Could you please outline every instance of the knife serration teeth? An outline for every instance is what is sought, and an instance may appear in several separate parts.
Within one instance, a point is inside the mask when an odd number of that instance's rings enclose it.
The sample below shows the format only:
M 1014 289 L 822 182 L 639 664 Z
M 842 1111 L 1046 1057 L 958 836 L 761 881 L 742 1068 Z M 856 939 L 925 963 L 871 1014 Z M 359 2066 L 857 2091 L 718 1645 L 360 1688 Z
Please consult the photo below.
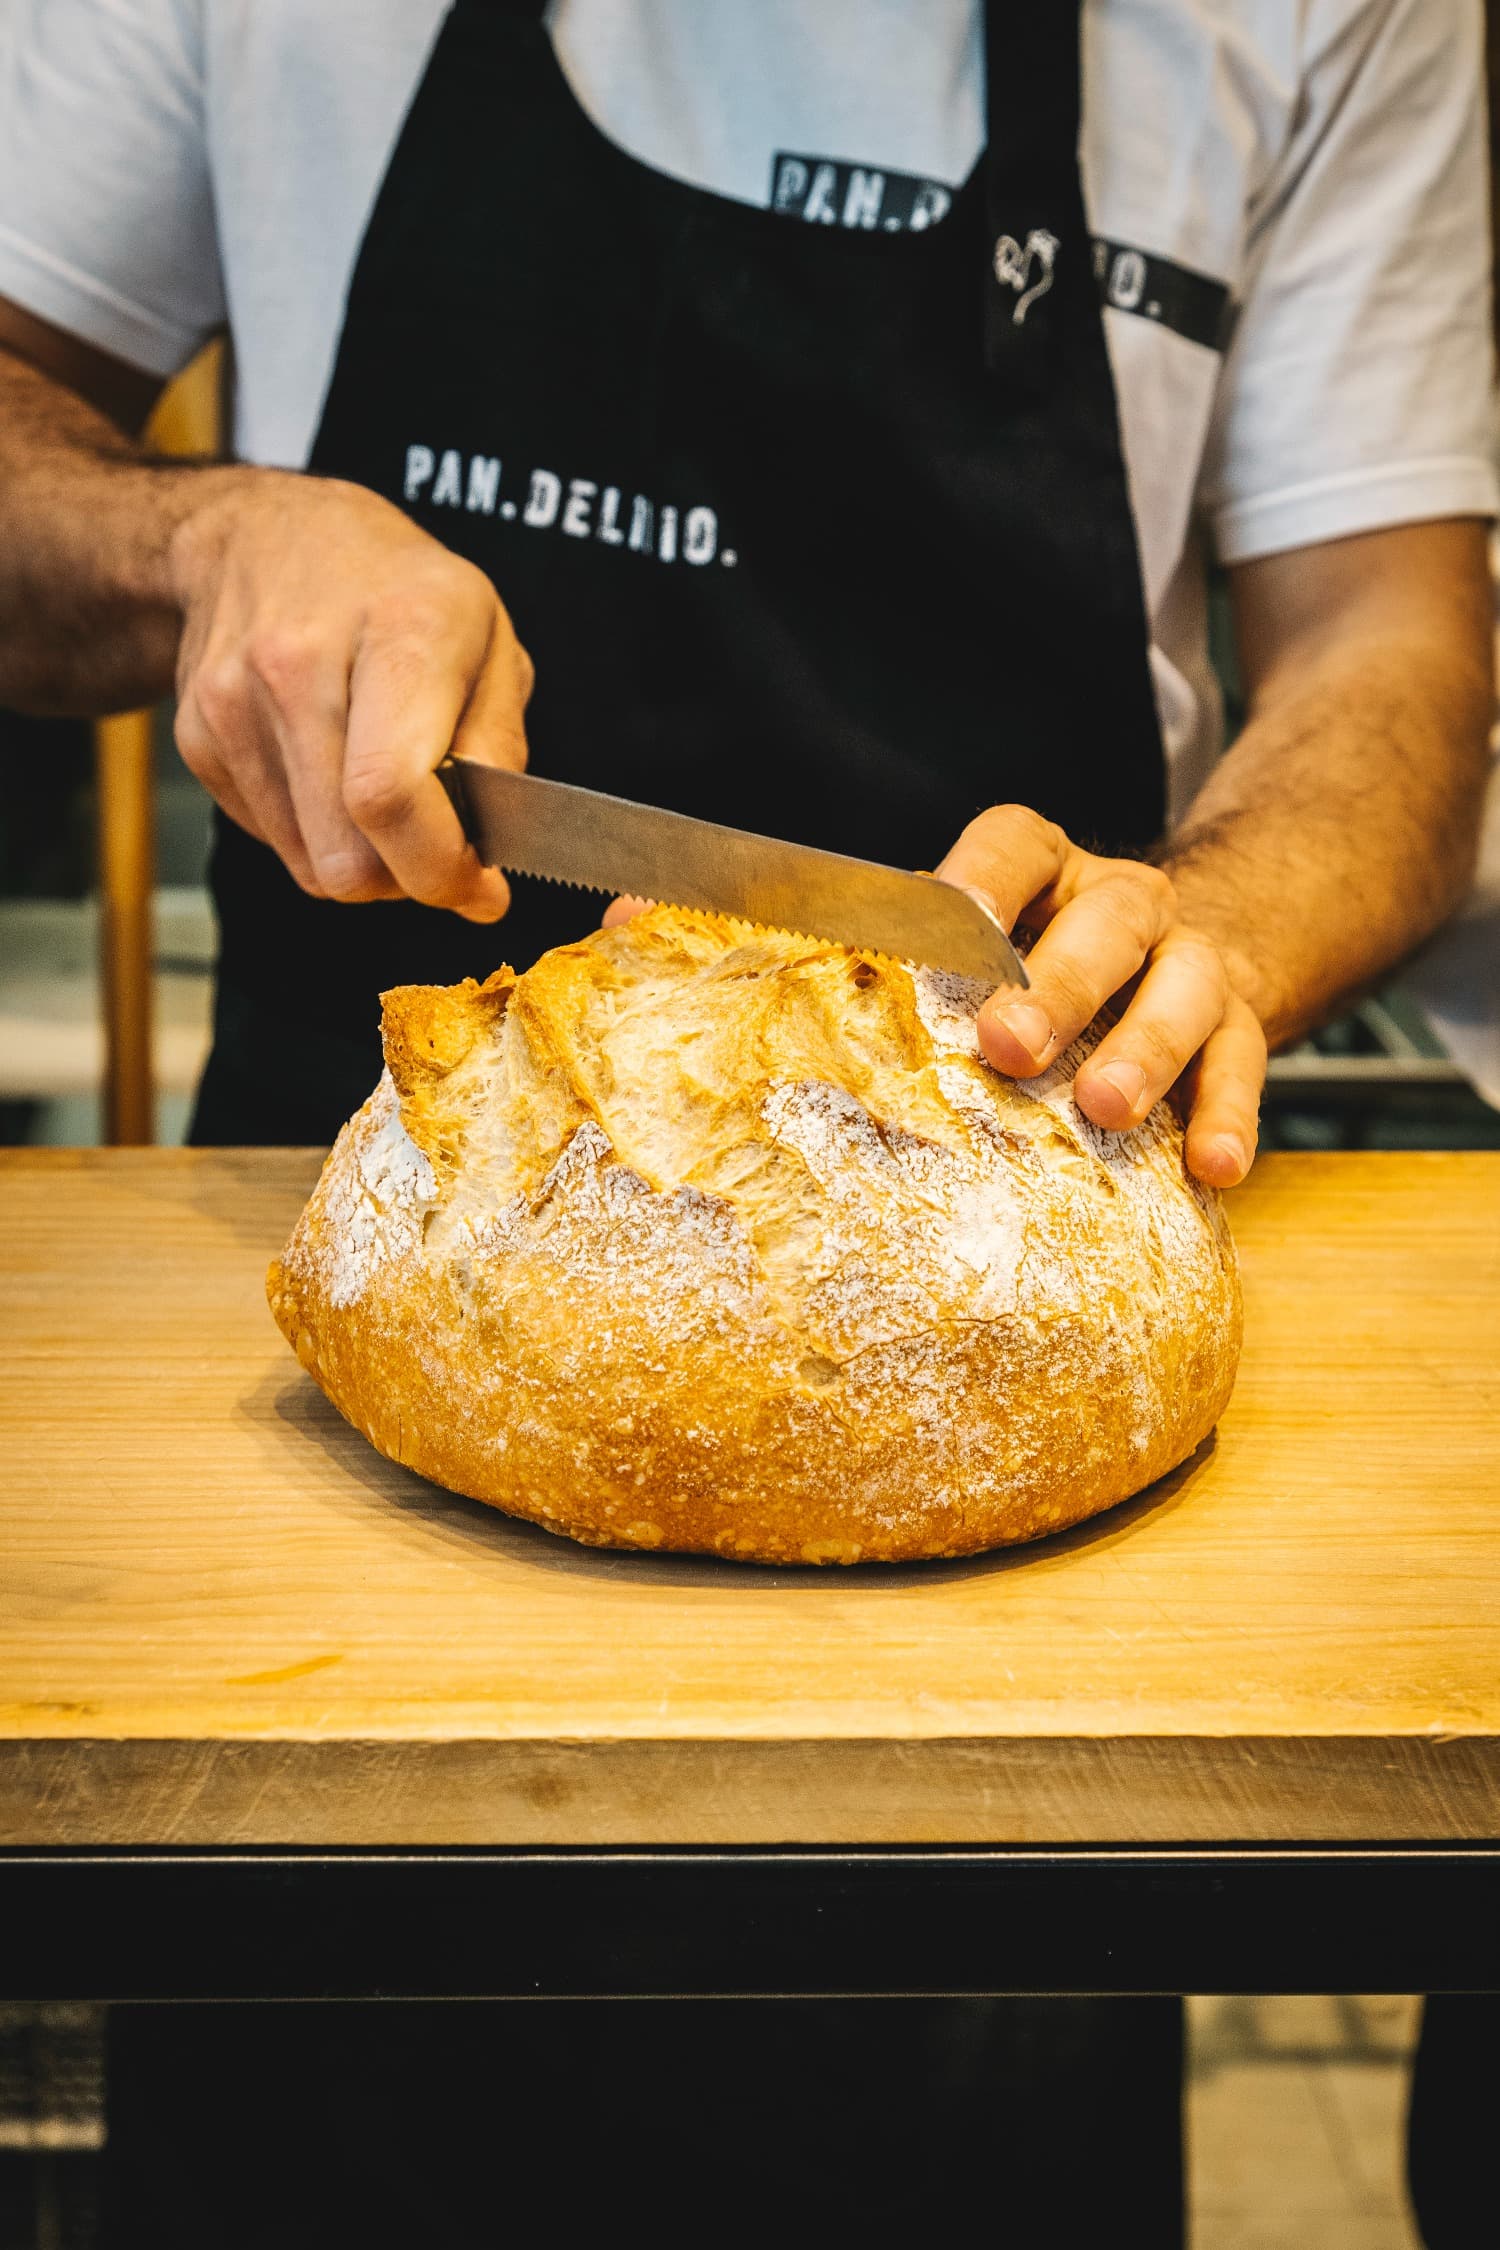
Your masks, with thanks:
M 650 905 L 666 905 L 674 911 L 721 923 L 727 922 L 763 937 L 819 948 L 831 946 L 855 956 L 867 958 L 886 968 L 920 966 L 868 945 L 855 945 L 844 939 L 807 930 L 794 929 L 707 906 L 690 905 L 668 899 L 649 901 Z M 507 861 L 502 868 L 506 874 L 520 876 L 595 897 L 619 896 L 607 886 L 598 886 Z
M 767 938 L 776 938 L 822 949 L 831 947 L 857 957 L 866 958 L 888 967 L 906 965 L 893 956 L 871 946 L 851 943 L 849 940 L 809 930 L 791 928 L 783 925 L 766 923 L 749 917 L 717 914 L 716 919 L 730 920 Z M 692 910 L 707 912 L 714 910 Z
M 528 879 L 544 881 L 556 887 L 567 888 L 598 896 L 611 896 L 607 886 L 594 886 L 575 879 L 550 874 L 543 871 L 506 861 L 501 870 L 508 875 L 519 875 Z
M 900 961 L 897 957 L 870 946 L 852 944 L 844 939 L 807 930 L 764 922 L 754 918 L 711 907 L 687 906 L 667 899 L 650 903 L 669 906 L 673 911 L 720 923 L 727 923 L 761 937 L 819 949 L 833 948 L 859 958 L 869 959 L 886 968 L 913 965 Z

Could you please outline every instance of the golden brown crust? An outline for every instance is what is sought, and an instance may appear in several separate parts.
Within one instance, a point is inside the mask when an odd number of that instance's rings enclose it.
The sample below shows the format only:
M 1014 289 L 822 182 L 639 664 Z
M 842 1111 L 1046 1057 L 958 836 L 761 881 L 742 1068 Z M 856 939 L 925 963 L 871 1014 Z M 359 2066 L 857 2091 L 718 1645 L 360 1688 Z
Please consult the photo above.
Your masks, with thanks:
M 1237 1268 L 1218 1198 L 1186 1176 L 1180 1126 L 1165 1105 L 1131 1135 L 1103 1136 L 1078 1113 L 1069 1089 L 1089 1039 L 1025 1088 L 997 1076 L 979 1058 L 972 1020 L 980 993 L 932 973 L 703 915 L 660 909 L 545 956 L 527 975 L 385 995 L 386 1077 L 338 1141 L 268 1289 L 277 1321 L 336 1405 L 383 1452 L 439 1482 L 586 1542 L 814 1563 L 961 1554 L 1055 1529 L 1128 1496 L 1183 1459 L 1215 1423 L 1232 1387 L 1241 1335 Z

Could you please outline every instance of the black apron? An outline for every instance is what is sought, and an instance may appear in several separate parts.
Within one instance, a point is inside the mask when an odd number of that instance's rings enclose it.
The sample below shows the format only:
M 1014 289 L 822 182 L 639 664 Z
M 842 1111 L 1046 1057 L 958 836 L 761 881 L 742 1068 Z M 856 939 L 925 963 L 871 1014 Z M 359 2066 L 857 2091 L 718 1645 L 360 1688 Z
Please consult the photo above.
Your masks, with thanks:
M 942 221 L 918 233 L 803 223 L 685 185 L 633 160 L 588 121 L 555 58 L 537 0 L 458 0 L 445 21 L 375 204 L 350 288 L 341 343 L 308 469 L 374 488 L 491 576 L 537 666 L 528 730 L 534 768 L 566 779 L 906 866 L 932 866 L 984 805 L 1019 799 L 1106 848 L 1147 846 L 1163 823 L 1163 766 L 1135 539 L 1079 172 L 1078 0 L 989 11 L 988 149 Z M 379 990 L 524 965 L 598 918 L 580 894 L 518 879 L 508 921 L 485 928 L 409 902 L 352 907 L 307 898 L 270 851 L 221 818 L 211 872 L 222 937 L 215 1042 L 194 1127 L 199 1142 L 327 1142 L 379 1075 Z

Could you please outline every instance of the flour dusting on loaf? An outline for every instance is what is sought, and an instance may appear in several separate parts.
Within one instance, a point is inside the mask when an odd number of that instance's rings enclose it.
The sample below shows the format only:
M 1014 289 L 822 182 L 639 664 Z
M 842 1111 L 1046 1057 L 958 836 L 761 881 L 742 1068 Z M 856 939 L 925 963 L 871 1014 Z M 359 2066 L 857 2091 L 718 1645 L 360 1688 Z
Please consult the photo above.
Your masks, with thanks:
M 960 1554 L 1049 1532 L 1134 1493 L 1190 1454 L 1222 1412 L 1237 1368 L 1241 1311 L 1234 1253 L 1218 1197 L 1185 1173 L 1180 1124 L 1164 1104 L 1135 1132 L 1109 1136 L 1081 1117 L 1070 1090 L 1093 1034 L 1026 1085 L 1005 1080 L 981 1060 L 974 1023 L 984 991 L 951 977 L 705 915 L 660 908 L 479 985 L 401 988 L 384 996 L 385 1075 L 339 1139 L 268 1288 L 277 1320 L 327 1394 L 382 1452 L 439 1482 L 592 1544 L 705 1551 L 764 1561 L 847 1562 Z

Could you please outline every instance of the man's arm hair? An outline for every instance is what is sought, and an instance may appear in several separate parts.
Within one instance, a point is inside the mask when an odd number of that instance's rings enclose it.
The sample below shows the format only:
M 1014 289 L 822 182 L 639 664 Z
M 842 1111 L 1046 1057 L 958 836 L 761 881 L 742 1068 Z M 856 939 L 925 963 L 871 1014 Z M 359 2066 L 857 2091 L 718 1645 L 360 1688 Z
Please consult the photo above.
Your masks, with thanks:
M 87 715 L 154 701 L 170 687 L 181 622 L 166 566 L 172 535 L 191 505 L 203 471 L 151 460 L 137 437 L 161 387 L 155 380 L 0 300 L 0 703 L 35 712 Z
M 1492 594 L 1485 523 L 1457 518 L 1394 528 L 1239 565 L 1230 576 L 1250 716 L 1241 736 L 1210 777 L 1159 858 L 1175 884 L 1183 918 L 1216 939 L 1273 1046 L 1299 1037 L 1398 962 L 1452 913 L 1473 877 L 1494 701 Z

